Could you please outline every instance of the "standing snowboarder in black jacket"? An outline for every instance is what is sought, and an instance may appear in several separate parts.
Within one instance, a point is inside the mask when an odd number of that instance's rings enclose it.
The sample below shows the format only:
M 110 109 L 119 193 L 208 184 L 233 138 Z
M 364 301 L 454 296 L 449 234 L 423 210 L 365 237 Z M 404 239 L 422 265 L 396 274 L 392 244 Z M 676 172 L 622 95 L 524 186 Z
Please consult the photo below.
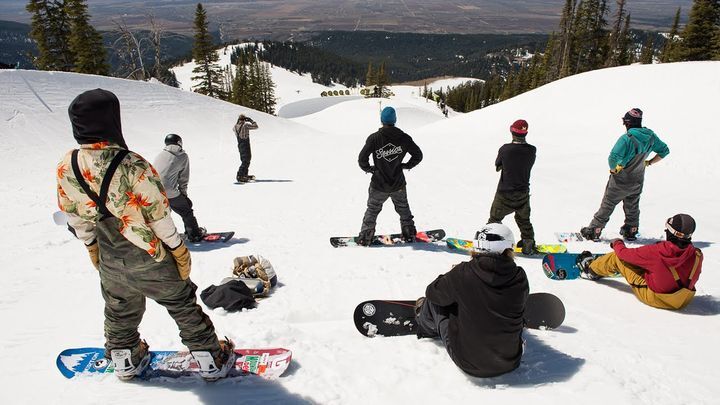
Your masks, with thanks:
M 416 303 L 416 318 L 418 326 L 418 337 L 438 338 L 442 340 L 453 362 L 466 373 L 478 377 L 492 377 L 512 371 L 519 366 L 523 350 L 524 313 L 529 293 L 528 281 L 524 270 L 515 264 L 513 257 L 514 235 L 504 224 L 491 223 L 480 229 L 475 244 L 481 253 L 475 253 L 470 261 L 460 263 L 447 273 L 440 276 L 426 288 L 426 297 L 419 298 Z
M 367 206 L 357 243 L 366 246 L 372 242 L 375 232 L 376 220 L 386 200 L 391 197 L 396 211 L 400 216 L 401 229 L 404 240 L 413 243 L 417 234 L 407 197 L 406 184 L 403 169 L 411 169 L 421 162 L 423 156 L 421 151 L 410 136 L 394 126 L 398 118 L 393 107 L 385 107 L 381 113 L 381 122 L 383 126 L 376 132 L 368 137 L 365 145 L 359 154 L 358 161 L 360 168 L 367 173 L 372 173 Z M 408 152 L 412 156 L 407 163 L 402 163 L 404 157 Z M 369 165 L 369 157 L 372 153 L 374 166 Z
M 535 253 L 534 229 L 530 221 L 530 195 L 529 186 L 530 174 L 536 158 L 536 147 L 527 143 L 525 139 L 528 131 L 528 123 L 524 120 L 516 120 L 510 127 L 513 142 L 503 145 L 499 150 L 495 163 L 496 169 L 501 175 L 495 196 L 491 208 L 488 223 L 500 223 L 510 213 L 515 213 L 515 220 L 521 232 L 521 240 L 518 246 L 522 248 L 522 253 L 529 255 Z

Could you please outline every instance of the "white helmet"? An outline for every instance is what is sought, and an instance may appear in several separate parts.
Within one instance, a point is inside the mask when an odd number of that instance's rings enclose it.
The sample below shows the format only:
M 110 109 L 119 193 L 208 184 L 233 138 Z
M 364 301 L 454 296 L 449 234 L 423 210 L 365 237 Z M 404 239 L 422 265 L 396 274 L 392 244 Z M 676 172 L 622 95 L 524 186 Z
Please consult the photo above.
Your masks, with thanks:
M 507 249 L 513 249 L 515 242 L 514 236 L 511 230 L 506 226 L 500 223 L 491 223 L 486 225 L 480 230 L 476 232 L 475 239 L 475 247 L 481 251 L 486 252 L 502 254 Z

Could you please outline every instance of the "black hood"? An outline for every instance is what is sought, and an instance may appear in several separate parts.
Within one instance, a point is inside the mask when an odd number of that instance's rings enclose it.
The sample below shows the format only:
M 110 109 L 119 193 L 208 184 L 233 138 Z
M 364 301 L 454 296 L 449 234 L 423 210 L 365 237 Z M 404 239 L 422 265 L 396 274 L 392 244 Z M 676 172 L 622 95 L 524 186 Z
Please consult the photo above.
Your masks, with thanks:
M 122 135 L 119 100 L 112 92 L 101 89 L 93 89 L 79 95 L 73 100 L 68 109 L 69 116 L 72 126 L 75 140 L 80 144 L 90 144 L 105 141 L 117 144 L 126 149 L 128 148 Z

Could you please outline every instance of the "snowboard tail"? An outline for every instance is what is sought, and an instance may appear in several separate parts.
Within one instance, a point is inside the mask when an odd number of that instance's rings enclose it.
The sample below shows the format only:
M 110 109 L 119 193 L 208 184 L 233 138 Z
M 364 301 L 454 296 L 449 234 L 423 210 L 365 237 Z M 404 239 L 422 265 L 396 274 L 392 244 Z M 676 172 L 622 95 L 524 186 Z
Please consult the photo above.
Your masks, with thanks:
M 399 234 L 379 235 L 375 235 L 369 246 L 378 246 L 395 245 L 408 243 L 403 238 L 402 234 L 398 233 Z M 441 229 L 425 231 L 416 232 L 416 242 L 430 243 L 440 241 L 445 237 L 445 231 Z M 361 246 L 357 243 L 358 237 L 331 237 L 330 242 L 333 247 L 338 247 Z
M 353 318 L 357 330 L 362 334 L 369 337 L 380 336 L 397 336 L 412 335 L 417 333 L 417 324 L 415 318 L 415 301 L 407 300 L 369 300 L 361 303 L 354 309 Z M 529 295 L 524 316 L 526 328 L 537 329 L 553 329 L 562 325 L 565 317 L 565 308 L 562 302 L 557 296 L 547 293 L 534 293 Z
M 269 349 L 235 349 L 236 357 L 235 366 L 228 374 L 228 378 L 237 377 L 253 374 L 268 379 L 274 379 L 280 377 L 290 364 L 292 357 L 292 352 L 286 349 L 277 348 Z M 75 348 L 62 351 L 56 359 L 56 365 L 61 374 L 69 379 L 80 376 L 92 377 L 115 373 L 112 360 L 105 358 L 105 348 Z M 161 377 L 175 379 L 184 377 L 199 378 L 198 365 L 189 351 L 151 351 L 150 363 L 147 369 L 135 378 L 142 380 L 148 380 Z

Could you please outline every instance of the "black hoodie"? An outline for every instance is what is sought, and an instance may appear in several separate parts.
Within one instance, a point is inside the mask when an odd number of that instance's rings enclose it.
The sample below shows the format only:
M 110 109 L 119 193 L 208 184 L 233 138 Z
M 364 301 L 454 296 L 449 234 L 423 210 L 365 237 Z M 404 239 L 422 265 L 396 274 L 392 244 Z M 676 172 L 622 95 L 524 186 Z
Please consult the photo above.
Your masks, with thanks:
M 366 172 L 370 171 L 369 157 L 372 153 L 375 170 L 374 169 L 370 185 L 373 189 L 385 192 L 394 192 L 406 185 L 403 169 L 411 169 L 421 162 L 423 157 L 422 152 L 409 135 L 394 126 L 386 125 L 368 137 L 365 145 L 359 154 L 358 161 L 360 168 Z M 402 163 L 403 159 L 408 152 L 412 158 L 406 163 Z
M 523 269 L 515 264 L 512 258 L 502 255 L 483 254 L 459 264 L 446 274 L 440 276 L 426 288 L 426 299 L 435 304 L 448 308 L 450 313 L 449 328 L 449 344 L 453 359 L 458 366 L 467 373 L 479 377 L 492 377 L 511 371 L 519 366 L 522 353 L 522 337 L 524 312 L 529 292 L 527 277 Z
M 120 106 L 118 98 L 111 92 L 100 88 L 84 92 L 76 97 L 69 106 L 68 111 L 73 130 L 74 137 L 79 144 L 89 144 L 106 141 L 128 149 L 121 130 Z

